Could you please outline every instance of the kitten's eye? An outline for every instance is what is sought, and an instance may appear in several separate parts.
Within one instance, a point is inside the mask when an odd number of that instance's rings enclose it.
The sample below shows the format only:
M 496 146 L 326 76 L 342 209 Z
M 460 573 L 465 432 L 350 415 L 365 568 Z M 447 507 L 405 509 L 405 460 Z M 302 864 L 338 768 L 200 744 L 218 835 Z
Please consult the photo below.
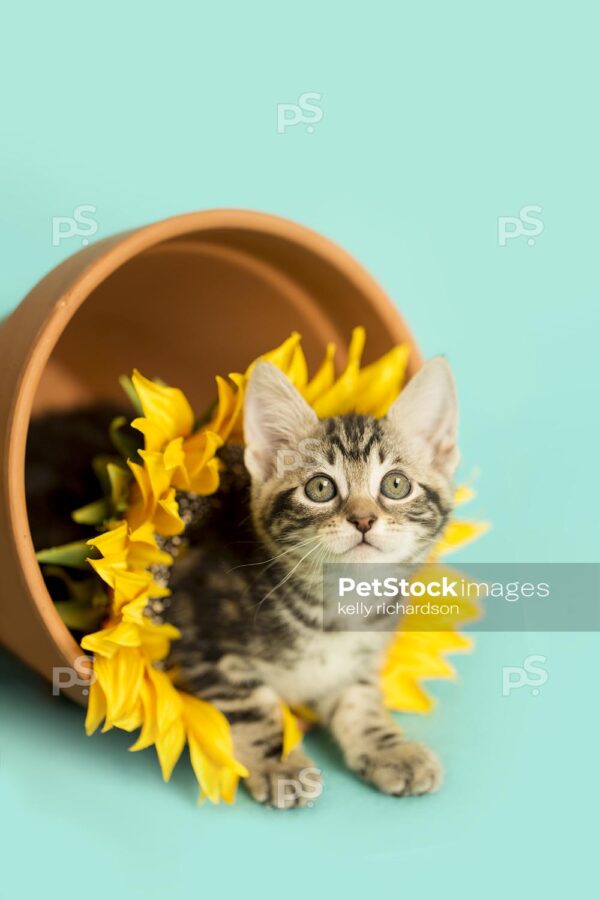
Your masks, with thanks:
M 314 502 L 327 502 L 334 498 L 337 494 L 337 488 L 335 483 L 330 477 L 318 475 L 312 478 L 307 482 L 304 489 L 307 497 Z
M 380 488 L 382 494 L 386 497 L 393 500 L 399 500 L 408 496 L 411 490 L 411 484 L 407 477 L 402 473 L 398 471 L 392 471 L 383 477 Z

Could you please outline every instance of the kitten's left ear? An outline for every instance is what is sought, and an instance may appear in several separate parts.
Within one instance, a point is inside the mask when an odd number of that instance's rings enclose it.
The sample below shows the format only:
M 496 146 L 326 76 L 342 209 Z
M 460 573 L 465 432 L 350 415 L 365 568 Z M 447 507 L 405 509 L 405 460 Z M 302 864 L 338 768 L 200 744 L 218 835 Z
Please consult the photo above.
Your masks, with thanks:
M 387 419 L 401 432 L 402 436 L 414 450 L 415 454 L 450 479 L 460 459 L 456 443 L 457 437 L 458 411 L 455 384 L 449 364 L 441 356 L 426 362 L 408 383 L 387 413 Z
M 260 360 L 252 370 L 246 391 L 244 408 L 245 464 L 252 477 L 259 479 L 270 477 L 277 466 L 277 452 L 286 449 L 297 450 L 299 442 L 313 430 L 319 420 L 316 413 L 306 402 L 284 373 L 272 363 Z

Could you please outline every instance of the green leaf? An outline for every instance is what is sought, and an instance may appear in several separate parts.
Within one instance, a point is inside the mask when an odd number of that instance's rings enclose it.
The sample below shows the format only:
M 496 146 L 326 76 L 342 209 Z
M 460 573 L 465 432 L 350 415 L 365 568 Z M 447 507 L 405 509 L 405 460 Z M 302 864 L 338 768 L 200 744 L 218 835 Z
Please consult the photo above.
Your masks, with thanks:
M 138 416 L 142 416 L 144 415 L 141 403 L 132 381 L 130 377 L 122 374 L 119 378 L 119 384 L 127 396 Z
M 64 567 L 53 565 L 45 565 L 43 574 L 46 579 L 57 579 L 66 587 L 68 599 L 82 605 L 87 605 L 91 607 L 97 585 L 97 581 L 91 572 L 91 577 L 83 579 L 73 579 Z
M 103 583 L 96 579 L 94 580 L 93 593 L 91 599 L 91 606 L 96 609 L 107 610 L 110 602 L 106 589 Z
M 119 456 L 113 456 L 101 455 L 94 458 L 93 463 L 94 472 L 100 483 L 103 497 L 110 501 L 113 513 L 123 512 L 127 507 L 130 483 L 132 479 L 132 473 Z
M 49 579 L 55 579 L 61 582 L 66 589 L 66 599 L 55 599 L 55 605 L 67 627 L 74 630 L 87 632 L 95 630 L 99 627 L 107 613 L 110 603 L 108 594 L 101 582 L 91 573 L 91 577 L 82 579 L 74 578 L 62 567 L 48 564 L 44 569 L 44 578 Z M 51 580 L 48 587 L 53 595 L 57 593 L 57 589 Z M 61 597 L 65 596 L 61 591 Z
M 98 558 L 99 555 L 95 548 L 88 546 L 87 541 L 79 541 L 38 551 L 36 554 L 36 558 L 39 563 L 44 564 L 63 565 L 71 568 L 80 569 L 87 569 L 87 558 Z
M 109 500 L 103 498 L 84 506 L 72 512 L 71 517 L 77 524 L 92 525 L 101 525 L 111 516 L 112 508 Z
M 111 462 L 107 466 L 107 473 L 110 485 L 110 498 L 113 508 L 116 513 L 124 512 L 127 508 L 128 504 L 129 488 L 132 477 L 131 471 L 120 463 L 116 464 Z
M 111 489 L 110 479 L 107 471 L 110 464 L 122 464 L 121 457 L 116 455 L 110 455 L 102 454 L 95 457 L 92 461 L 92 466 L 95 474 L 100 484 L 102 496 L 107 497 L 110 495 Z
M 105 615 L 104 609 L 83 606 L 75 601 L 60 601 L 55 603 L 56 608 L 65 625 L 71 630 L 84 632 L 88 633 L 97 630 L 100 626 Z
M 194 423 L 193 430 L 194 433 L 209 422 L 212 418 L 217 406 L 218 401 L 215 399 L 204 412 L 197 417 Z
M 126 418 L 121 416 L 112 421 L 109 432 L 111 441 L 117 450 L 125 460 L 131 459 L 135 461 L 138 457 L 138 452 L 142 445 L 142 435 L 137 433 L 131 429 Z

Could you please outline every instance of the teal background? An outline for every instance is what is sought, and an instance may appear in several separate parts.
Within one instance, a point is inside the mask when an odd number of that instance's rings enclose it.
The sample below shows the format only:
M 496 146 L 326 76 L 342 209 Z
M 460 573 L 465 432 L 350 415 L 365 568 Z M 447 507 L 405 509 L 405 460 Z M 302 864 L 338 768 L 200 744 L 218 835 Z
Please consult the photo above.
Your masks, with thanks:
M 454 561 L 597 561 L 598 334 L 597 219 L 598 212 L 597 9 L 594 3 L 364 3 L 140 3 L 63 3 L 21 2 L 4 11 L 0 51 L 3 91 L 0 313 L 8 313 L 43 274 L 81 246 L 79 237 L 51 246 L 51 219 L 86 203 L 97 207 L 98 237 L 183 211 L 227 205 L 267 210 L 304 222 L 346 246 L 381 281 L 410 323 L 425 354 L 447 353 L 457 375 L 462 412 L 463 477 L 474 477 L 478 495 L 468 514 L 493 521 L 491 533 L 459 554 Z M 196 808 L 194 776 L 183 763 L 166 787 L 151 752 L 129 755 L 127 734 L 83 735 L 81 710 L 50 696 L 49 687 L 6 654 L 0 654 L 0 897 L 162 898 L 204 895 L 286 897 L 333 891 L 348 896 L 557 897 L 564 892 L 592 894 L 597 867 L 597 674 L 598 634 L 479 635 L 475 654 L 457 659 L 460 683 L 433 685 L 440 706 L 432 717 L 405 719 L 406 728 L 440 752 L 447 770 L 446 785 L 437 796 L 405 801 L 382 797 L 349 776 L 326 737 L 311 734 L 307 744 L 324 771 L 327 789 L 314 808 L 287 813 L 257 807 L 242 794 L 235 808 Z M 321 93 L 322 118 L 310 134 L 302 123 L 278 134 L 276 106 L 309 91 Z M 502 697 L 502 666 L 521 665 L 529 653 L 545 656 L 548 679 L 536 695 L 529 686 Z M 498 245 L 498 218 L 540 204 L 544 228 L 531 247 L 524 236 Z

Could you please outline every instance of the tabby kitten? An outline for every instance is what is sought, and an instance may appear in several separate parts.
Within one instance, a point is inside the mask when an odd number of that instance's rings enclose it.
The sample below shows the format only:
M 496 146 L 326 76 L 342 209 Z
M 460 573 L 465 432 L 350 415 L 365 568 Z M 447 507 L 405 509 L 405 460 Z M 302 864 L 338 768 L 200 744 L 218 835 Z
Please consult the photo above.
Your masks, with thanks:
M 313 784 L 316 770 L 300 745 L 282 760 L 282 700 L 293 706 L 309 706 L 338 742 L 348 767 L 380 790 L 395 797 L 433 792 L 441 782 L 441 767 L 430 749 L 406 739 L 383 705 L 378 670 L 394 628 L 367 627 L 356 633 L 345 630 L 322 590 L 321 571 L 323 562 L 412 563 L 423 561 L 442 530 L 451 510 L 452 478 L 458 457 L 456 446 L 457 408 L 452 374 L 445 360 L 438 358 L 427 363 L 409 383 L 383 419 L 354 414 L 320 421 L 285 375 L 271 363 L 259 362 L 250 376 L 245 403 L 245 449 L 229 447 L 222 453 L 226 464 L 220 491 L 210 498 L 180 497 L 193 521 L 186 535 L 191 545 L 175 564 L 171 579 L 173 598 L 166 616 L 182 630 L 182 639 L 173 644 L 171 661 L 178 670 L 179 686 L 216 705 L 231 723 L 236 757 L 250 770 L 245 786 L 258 802 L 285 807 L 306 803 L 306 793 L 280 789 L 287 782 L 301 782 L 307 769 Z

